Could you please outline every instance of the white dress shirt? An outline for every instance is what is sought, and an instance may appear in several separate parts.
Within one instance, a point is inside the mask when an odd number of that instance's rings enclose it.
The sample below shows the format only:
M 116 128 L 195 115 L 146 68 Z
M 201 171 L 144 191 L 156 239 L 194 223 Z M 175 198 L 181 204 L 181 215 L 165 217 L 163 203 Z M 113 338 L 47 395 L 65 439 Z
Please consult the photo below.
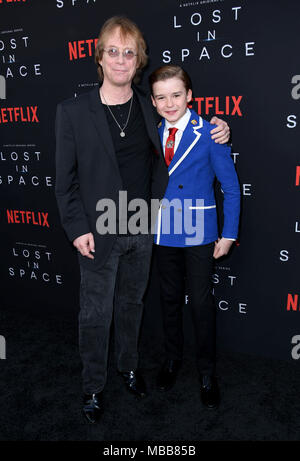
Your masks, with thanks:
M 165 156 L 165 148 L 166 142 L 169 136 L 169 128 L 171 128 L 176 127 L 178 130 L 175 135 L 175 138 L 174 155 L 176 151 L 182 137 L 184 131 L 189 121 L 191 114 L 190 109 L 189 111 L 188 107 L 185 113 L 177 122 L 173 124 L 169 122 L 166 119 L 165 124 L 165 126 L 163 136 L 163 151 Z

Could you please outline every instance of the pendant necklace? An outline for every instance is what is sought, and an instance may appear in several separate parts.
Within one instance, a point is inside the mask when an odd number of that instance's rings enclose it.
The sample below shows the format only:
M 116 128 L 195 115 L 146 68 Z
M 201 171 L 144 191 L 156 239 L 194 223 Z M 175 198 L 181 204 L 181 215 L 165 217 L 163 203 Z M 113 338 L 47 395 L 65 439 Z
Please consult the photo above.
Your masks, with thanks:
M 107 103 L 103 93 L 100 89 L 100 93 L 103 98 L 104 101 L 106 106 L 108 109 L 113 119 L 119 128 L 120 130 L 120 135 L 121 137 L 125 137 L 125 130 L 128 124 L 130 116 L 132 106 L 133 98 L 133 92 L 130 101 L 130 106 L 126 122 L 122 129 L 122 127 L 120 125 L 116 119 L 112 111 Z

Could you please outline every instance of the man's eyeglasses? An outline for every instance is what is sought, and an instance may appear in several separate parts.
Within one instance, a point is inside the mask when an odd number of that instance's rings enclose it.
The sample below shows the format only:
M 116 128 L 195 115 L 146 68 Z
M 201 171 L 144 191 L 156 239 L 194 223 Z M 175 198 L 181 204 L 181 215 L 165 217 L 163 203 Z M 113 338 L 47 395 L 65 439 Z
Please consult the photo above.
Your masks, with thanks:
M 121 54 L 120 53 L 119 49 L 115 47 L 110 47 L 112 48 L 104 49 L 102 50 L 106 52 L 107 52 L 110 57 L 113 58 L 117 57 Z M 137 54 L 131 49 L 124 49 L 122 53 L 123 57 L 128 60 L 132 60 Z

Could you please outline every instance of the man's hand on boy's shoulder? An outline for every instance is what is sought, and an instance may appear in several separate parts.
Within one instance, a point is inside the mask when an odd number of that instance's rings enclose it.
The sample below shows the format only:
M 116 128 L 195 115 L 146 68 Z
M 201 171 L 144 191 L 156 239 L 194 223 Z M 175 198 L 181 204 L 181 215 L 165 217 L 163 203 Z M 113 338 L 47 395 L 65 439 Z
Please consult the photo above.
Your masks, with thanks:
M 216 143 L 223 144 L 228 142 L 230 138 L 230 129 L 227 123 L 223 120 L 218 118 L 218 117 L 214 116 L 210 121 L 211 124 L 215 124 L 218 126 L 209 132 L 213 135 L 211 137 Z

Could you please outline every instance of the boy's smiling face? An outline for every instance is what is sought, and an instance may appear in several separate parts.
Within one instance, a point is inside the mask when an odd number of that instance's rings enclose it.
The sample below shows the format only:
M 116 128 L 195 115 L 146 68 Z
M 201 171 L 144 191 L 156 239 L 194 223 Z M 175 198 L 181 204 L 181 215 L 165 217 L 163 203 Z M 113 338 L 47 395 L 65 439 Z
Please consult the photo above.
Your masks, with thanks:
M 174 124 L 185 114 L 187 106 L 192 97 L 192 93 L 191 88 L 187 91 L 182 80 L 176 76 L 168 79 L 155 82 L 152 88 L 152 102 L 159 114 L 172 124 Z

